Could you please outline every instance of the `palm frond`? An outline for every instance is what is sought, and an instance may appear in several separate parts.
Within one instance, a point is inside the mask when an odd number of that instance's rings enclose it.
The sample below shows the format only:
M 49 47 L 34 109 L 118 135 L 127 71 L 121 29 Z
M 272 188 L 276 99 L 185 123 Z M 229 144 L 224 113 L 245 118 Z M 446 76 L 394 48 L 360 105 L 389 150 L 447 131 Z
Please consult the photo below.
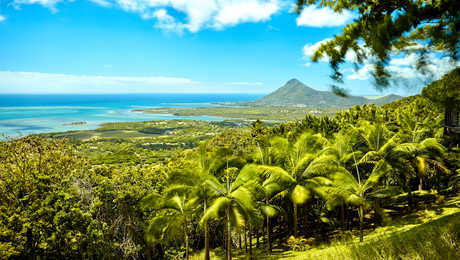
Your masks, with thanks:
M 311 196 L 311 192 L 303 186 L 301 185 L 296 185 L 292 191 L 291 194 L 291 201 L 295 204 L 304 204 Z
M 156 193 L 151 193 L 146 196 L 140 201 L 140 204 L 143 209 L 157 209 L 159 206 L 162 200 L 162 196 Z
M 205 181 L 205 185 L 211 189 L 214 192 L 220 196 L 221 195 L 225 195 L 227 192 L 227 190 L 225 186 L 218 182 L 218 180 L 214 178 L 212 178 Z
M 264 215 L 270 218 L 274 217 L 281 213 L 282 211 L 281 207 L 279 207 L 275 205 L 263 205 L 262 204 L 261 209 Z
M 226 197 L 217 197 L 219 198 L 215 199 L 211 205 L 206 211 L 202 217 L 200 221 L 201 225 L 205 223 L 210 219 L 218 219 L 222 214 L 227 206 L 227 205 L 231 203 L 230 199 Z
M 365 182 L 363 186 L 362 191 L 365 192 L 370 189 L 377 185 L 381 177 L 385 175 L 391 168 L 384 160 L 380 161 L 375 165 L 371 174 Z

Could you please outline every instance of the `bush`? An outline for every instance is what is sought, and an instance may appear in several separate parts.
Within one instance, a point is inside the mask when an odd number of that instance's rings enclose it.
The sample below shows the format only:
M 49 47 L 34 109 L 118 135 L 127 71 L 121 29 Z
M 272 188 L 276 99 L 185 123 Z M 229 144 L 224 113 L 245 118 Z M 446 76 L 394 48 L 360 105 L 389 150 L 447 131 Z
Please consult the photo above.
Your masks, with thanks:
M 289 247 L 292 251 L 305 251 L 311 248 L 311 247 L 313 240 L 312 238 L 308 239 L 304 238 L 301 237 L 297 238 L 291 235 L 287 241 L 287 243 Z

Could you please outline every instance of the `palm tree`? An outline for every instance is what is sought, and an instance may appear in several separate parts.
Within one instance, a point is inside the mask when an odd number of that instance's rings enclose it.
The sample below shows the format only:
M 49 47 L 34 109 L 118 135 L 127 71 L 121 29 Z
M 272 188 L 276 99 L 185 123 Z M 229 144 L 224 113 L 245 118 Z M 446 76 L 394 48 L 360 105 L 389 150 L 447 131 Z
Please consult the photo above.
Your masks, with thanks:
M 270 219 L 278 215 L 283 212 L 282 208 L 274 204 L 274 200 L 281 198 L 286 187 L 295 181 L 290 174 L 281 168 L 276 166 L 248 164 L 242 169 L 242 173 L 258 177 L 258 181 L 251 185 L 251 190 L 256 199 L 256 205 L 260 212 L 266 217 L 267 239 L 267 247 L 270 253 L 272 249 Z
M 384 175 L 388 169 L 386 164 L 380 161 L 374 168 L 370 176 L 365 180 L 363 180 L 358 169 L 356 177 L 346 169 L 343 167 L 337 167 L 335 171 L 328 176 L 332 182 L 330 186 L 323 185 L 317 188 L 322 197 L 328 200 L 334 200 L 338 198 L 342 199 L 347 203 L 357 207 L 360 225 L 360 241 L 363 242 L 363 233 L 362 231 L 363 227 L 365 210 L 369 203 L 368 199 L 373 195 L 371 191 L 375 193 L 386 191 L 387 190 L 375 190 L 375 189 L 379 182 L 380 177 Z
M 210 173 L 210 167 L 211 161 L 209 157 L 206 152 L 206 143 L 202 143 L 199 147 L 200 159 L 200 166 L 199 171 L 200 173 L 199 178 L 195 178 L 198 182 L 195 186 L 195 196 L 198 200 L 202 202 L 203 206 L 203 216 L 208 208 L 209 201 L 216 195 L 214 192 L 209 186 L 205 184 L 207 179 L 208 180 L 212 178 L 212 176 Z M 207 220 L 203 224 L 205 235 L 205 260 L 210 260 L 210 247 L 209 226 Z
M 433 123 L 429 121 L 437 121 L 429 117 L 425 118 L 422 122 L 417 121 L 417 118 L 411 115 L 408 111 L 404 110 L 399 113 L 398 117 L 400 124 L 400 130 L 398 134 L 404 142 L 418 142 L 429 136 L 432 129 L 425 127 L 431 123 Z
M 227 243 L 226 248 L 228 260 L 232 260 L 231 247 L 231 233 L 232 227 L 243 227 L 247 221 L 257 213 L 254 207 L 255 204 L 252 198 L 252 195 L 248 188 L 258 178 L 251 172 L 241 172 L 237 177 L 234 182 L 230 182 L 230 177 L 228 171 L 227 172 L 226 183 L 220 183 L 217 179 L 213 178 L 208 179 L 206 183 L 217 195 L 216 197 L 201 219 L 200 223 L 203 225 L 210 219 L 217 219 L 221 217 L 225 217 L 227 236 Z
M 202 217 L 209 206 L 210 201 L 217 195 L 210 186 L 206 184 L 206 180 L 211 180 L 215 178 L 211 173 L 211 166 L 216 157 L 208 153 L 207 148 L 207 142 L 201 142 L 197 150 L 198 154 L 198 164 L 190 169 L 184 169 L 180 171 L 176 171 L 171 174 L 168 181 L 170 184 L 179 185 L 185 189 L 184 191 L 188 193 L 195 202 L 202 205 Z M 207 220 L 203 225 L 205 236 L 205 260 L 210 260 L 210 247 L 209 226 Z
M 409 159 L 417 173 L 418 174 L 419 182 L 418 190 L 421 191 L 423 188 L 423 178 L 426 174 L 426 170 L 428 166 L 432 166 L 442 170 L 442 171 L 449 174 L 449 170 L 443 165 L 442 158 L 445 157 L 446 149 L 443 145 L 438 142 L 435 138 L 428 138 L 418 143 L 406 143 L 399 145 L 396 149 L 404 154 L 405 157 Z
M 326 142 L 326 139 L 320 134 L 314 134 L 307 132 L 299 136 L 294 143 L 290 142 L 286 138 L 278 137 L 273 138 L 270 142 L 273 161 L 275 164 L 280 166 L 282 171 L 286 171 L 282 175 L 290 174 L 292 181 L 288 187 L 281 194 L 289 196 L 293 206 L 293 224 L 294 228 L 293 230 L 294 236 L 297 236 L 298 230 L 298 215 L 297 210 L 298 206 L 306 203 L 311 197 L 311 184 L 307 178 L 312 175 L 307 175 L 307 170 L 310 164 L 315 158 L 318 153 Z M 280 172 L 280 169 L 274 169 L 272 170 Z
M 149 194 L 143 199 L 141 204 L 146 208 L 150 208 L 156 210 L 156 216 L 150 220 L 146 232 L 147 240 L 154 242 L 160 240 L 164 240 L 167 236 L 169 240 L 176 240 L 176 235 L 182 233 L 185 242 L 186 252 L 185 250 L 186 259 L 189 259 L 189 253 L 190 249 L 189 242 L 189 232 L 192 215 L 196 208 L 196 205 L 194 201 L 189 199 L 184 195 L 180 195 L 172 190 L 180 190 L 180 187 L 171 187 L 171 192 L 165 192 L 167 196 L 162 196 L 158 194 Z

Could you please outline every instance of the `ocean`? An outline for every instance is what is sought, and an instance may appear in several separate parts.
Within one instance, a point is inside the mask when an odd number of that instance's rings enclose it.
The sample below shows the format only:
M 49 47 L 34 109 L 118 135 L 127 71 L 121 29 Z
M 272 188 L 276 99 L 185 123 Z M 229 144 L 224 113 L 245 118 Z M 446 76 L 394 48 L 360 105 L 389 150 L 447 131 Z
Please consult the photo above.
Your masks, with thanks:
M 189 117 L 166 114 L 148 114 L 140 112 L 132 112 L 133 109 L 168 107 L 205 107 L 220 106 L 213 103 L 224 102 L 238 102 L 251 101 L 263 96 L 259 94 L 99 94 L 95 95 L 77 94 L 0 94 L 0 134 L 4 137 L 16 137 L 31 134 L 77 130 L 89 130 L 98 128 L 102 123 L 113 122 L 190 119 L 208 121 L 220 121 L 226 119 L 221 117 L 205 116 L 197 116 Z M 86 122 L 86 124 L 78 125 L 70 125 L 76 122 Z

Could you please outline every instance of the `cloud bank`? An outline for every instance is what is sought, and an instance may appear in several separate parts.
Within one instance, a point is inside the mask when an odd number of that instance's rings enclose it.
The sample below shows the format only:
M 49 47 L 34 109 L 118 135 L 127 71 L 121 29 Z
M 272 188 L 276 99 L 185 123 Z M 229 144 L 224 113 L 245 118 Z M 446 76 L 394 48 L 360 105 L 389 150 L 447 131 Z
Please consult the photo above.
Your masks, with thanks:
M 56 74 L 33 72 L 22 72 L 0 71 L 0 93 L 137 93 L 149 93 L 153 92 L 157 93 L 162 92 L 164 93 L 178 91 L 185 91 L 190 88 L 199 83 L 187 78 L 171 77 L 122 77 L 100 76 L 62 74 Z
M 282 8 L 286 4 L 284 0 L 90 0 L 96 4 L 108 8 L 119 8 L 125 11 L 139 14 L 142 18 L 155 20 L 155 27 L 170 31 L 181 33 L 184 31 L 195 32 L 205 28 L 220 29 L 242 23 L 267 21 L 275 14 L 279 12 Z M 57 11 L 56 5 L 60 2 L 71 0 L 14 0 L 13 5 L 17 7 L 30 4 L 39 4 L 53 11 Z M 172 15 L 178 13 L 181 15 Z

